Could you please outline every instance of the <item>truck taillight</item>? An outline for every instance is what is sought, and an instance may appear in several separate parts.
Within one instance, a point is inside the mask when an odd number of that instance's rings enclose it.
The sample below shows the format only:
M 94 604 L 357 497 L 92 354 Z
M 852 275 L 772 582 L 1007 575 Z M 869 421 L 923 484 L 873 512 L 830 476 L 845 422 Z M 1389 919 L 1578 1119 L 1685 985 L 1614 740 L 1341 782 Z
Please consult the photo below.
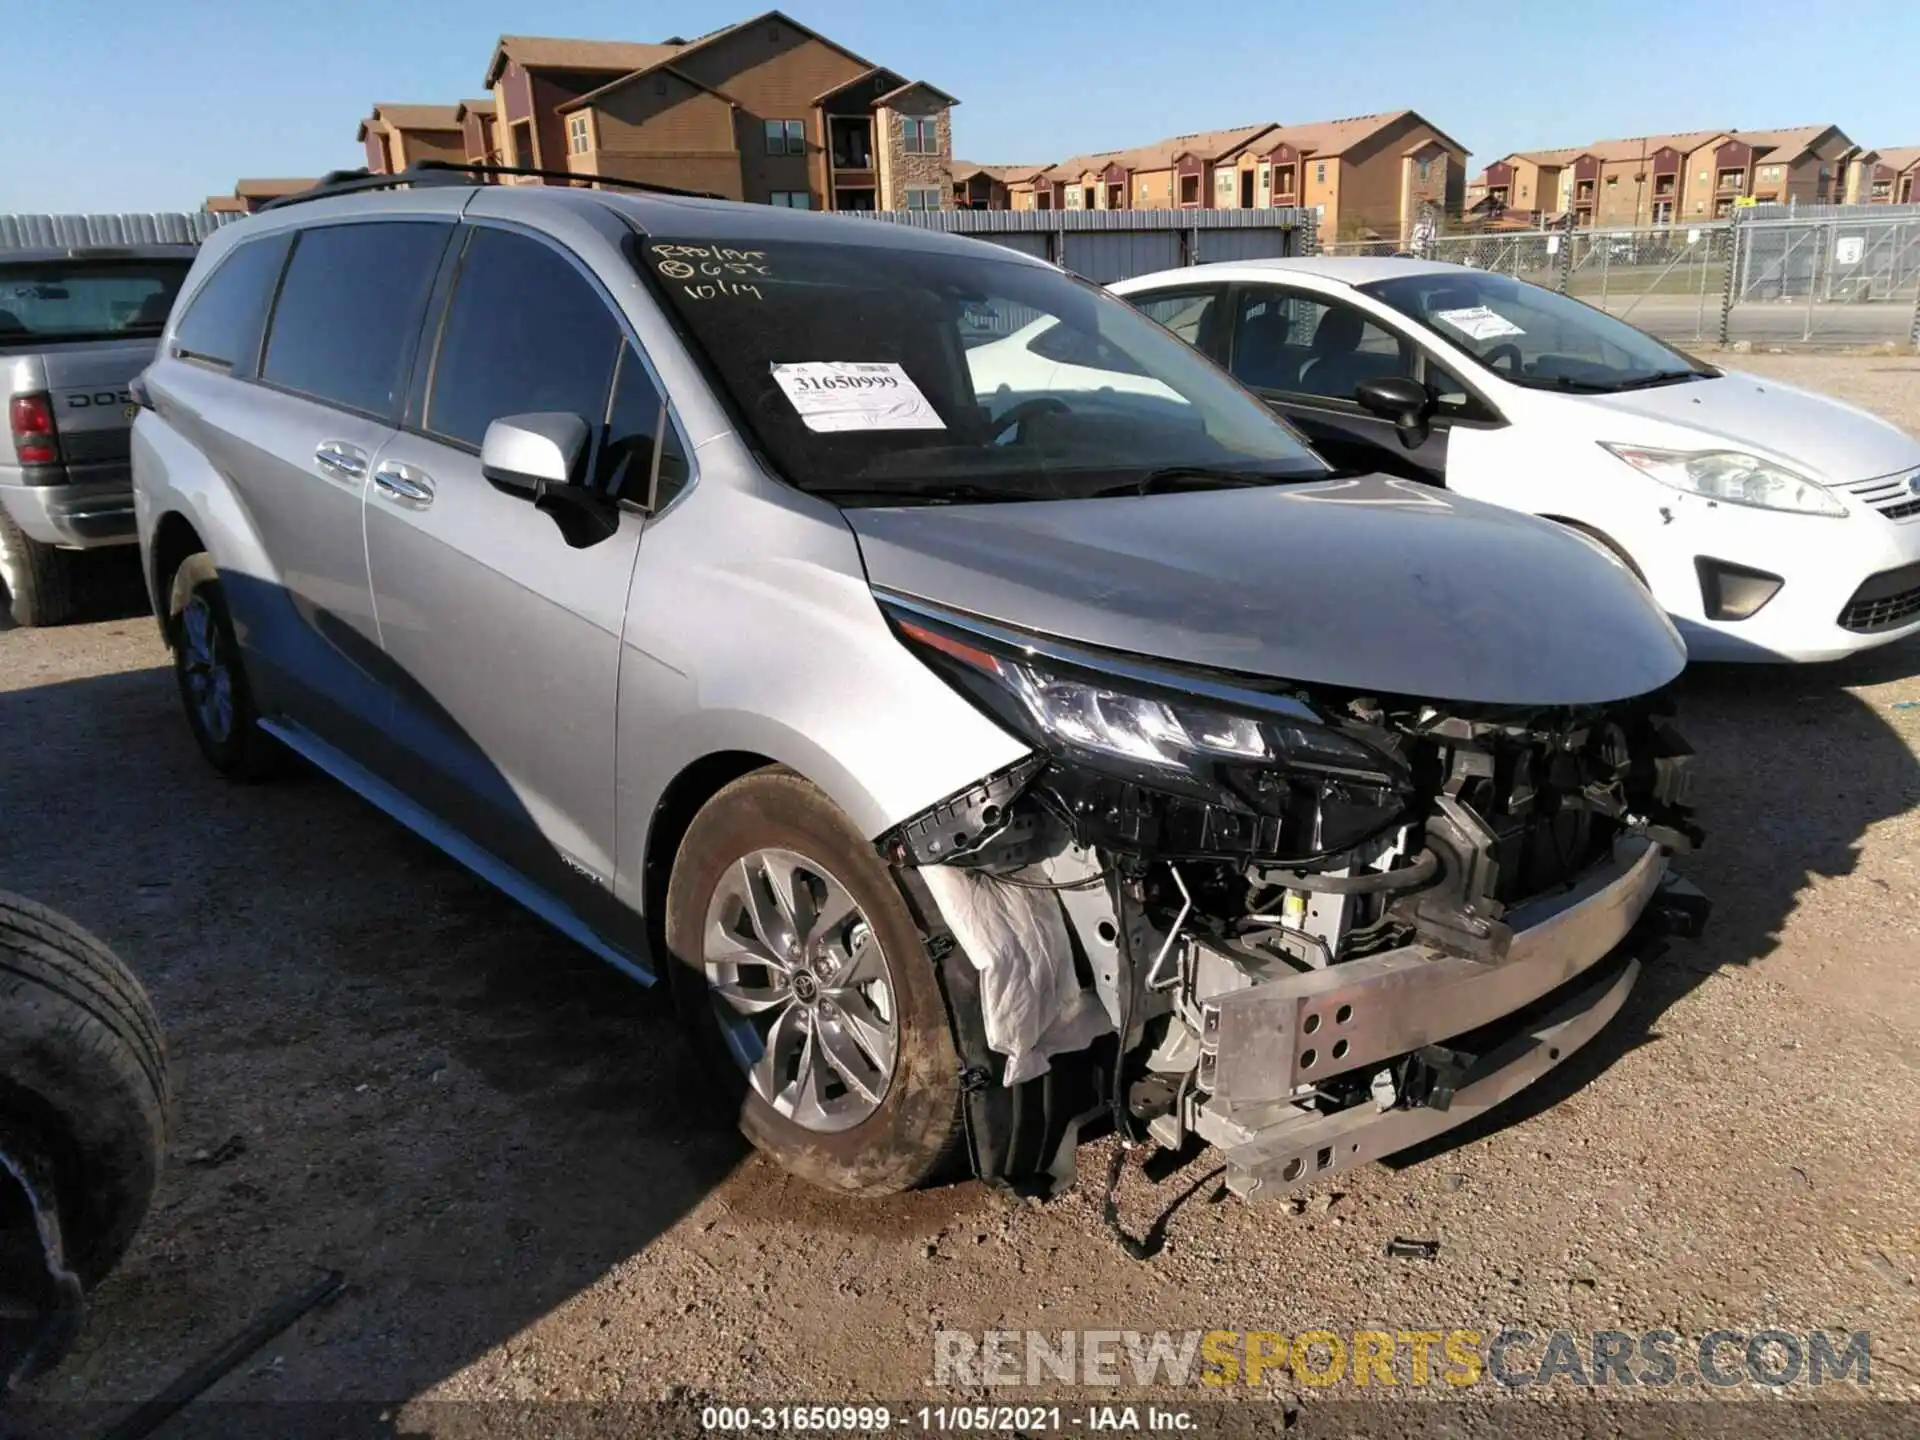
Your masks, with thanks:
M 9 423 L 17 459 L 22 464 L 55 463 L 59 457 L 59 449 L 50 397 L 43 392 L 13 396 L 9 404 Z

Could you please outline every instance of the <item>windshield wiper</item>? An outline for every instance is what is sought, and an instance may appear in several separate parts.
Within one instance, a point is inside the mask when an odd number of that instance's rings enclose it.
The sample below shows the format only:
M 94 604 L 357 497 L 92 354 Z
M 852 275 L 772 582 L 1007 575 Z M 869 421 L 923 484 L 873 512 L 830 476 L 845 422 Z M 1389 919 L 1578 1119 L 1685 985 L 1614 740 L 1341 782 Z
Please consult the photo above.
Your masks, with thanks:
M 1229 488 L 1249 488 L 1276 484 L 1324 480 L 1331 474 L 1325 470 L 1274 472 L 1253 471 L 1193 465 L 1177 465 L 1153 469 L 1136 479 L 1087 492 L 1090 498 L 1129 494 L 1146 495 L 1170 489 L 1200 489 L 1218 486 Z
M 1067 498 L 1056 493 L 1041 493 L 1012 486 L 990 486 L 957 482 L 927 480 L 893 484 L 878 482 L 867 485 L 835 487 L 811 487 L 808 492 L 837 504 L 866 502 L 884 504 L 1007 503 Z
M 1615 387 L 1608 384 L 1579 380 L 1566 376 L 1515 375 L 1505 377 L 1509 382 L 1526 388 L 1555 389 L 1572 393 L 1608 393 Z
M 1613 391 L 1623 391 L 1647 388 L 1697 379 L 1706 377 L 1699 370 L 1680 370 L 1660 371 L 1618 382 L 1610 387 Z

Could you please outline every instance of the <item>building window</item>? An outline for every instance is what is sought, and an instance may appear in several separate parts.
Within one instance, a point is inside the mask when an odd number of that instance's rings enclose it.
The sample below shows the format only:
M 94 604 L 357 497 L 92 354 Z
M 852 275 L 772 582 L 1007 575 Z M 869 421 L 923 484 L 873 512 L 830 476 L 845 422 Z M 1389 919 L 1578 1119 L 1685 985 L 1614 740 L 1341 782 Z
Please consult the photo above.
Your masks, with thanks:
M 1316 183 L 1323 184 L 1327 181 L 1326 162 L 1317 162 L 1315 168 L 1315 179 Z
M 1420 160 L 1417 167 L 1418 180 L 1423 183 L 1428 182 L 1430 175 L 1430 160 Z
M 941 190 L 937 187 L 910 187 L 905 190 L 906 208 L 910 210 L 931 210 L 936 211 L 941 209 Z
M 1619 176 L 1615 175 L 1611 175 L 1606 178 L 1606 185 L 1609 190 L 1617 188 Z
M 810 191 L 775 191 L 770 193 L 769 203 L 777 207 L 807 210 L 812 208 L 812 197 Z
M 766 120 L 764 124 L 766 154 L 772 155 L 803 155 L 805 151 L 805 129 L 803 120 Z
M 568 130 L 569 152 L 575 154 L 584 154 L 591 148 L 588 116 L 584 113 L 577 113 L 568 118 Z
M 1200 197 L 1199 193 L 1200 177 L 1196 174 L 1186 174 L 1179 177 L 1180 203 L 1184 205 L 1194 205 L 1199 203 Z
M 902 120 L 904 154 L 939 154 L 937 126 L 937 121 L 931 118 L 915 118 L 909 117 Z

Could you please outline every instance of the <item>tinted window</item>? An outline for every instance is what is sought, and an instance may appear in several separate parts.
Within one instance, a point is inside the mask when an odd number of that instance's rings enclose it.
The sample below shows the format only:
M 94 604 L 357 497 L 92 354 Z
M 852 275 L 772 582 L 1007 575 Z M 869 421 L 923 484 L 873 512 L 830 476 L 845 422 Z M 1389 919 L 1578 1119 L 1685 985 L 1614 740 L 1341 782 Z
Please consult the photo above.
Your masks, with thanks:
M 666 402 L 635 349 L 629 343 L 620 352 L 615 389 L 596 471 L 596 485 L 612 497 L 645 503 L 657 451 L 660 466 L 657 504 L 664 505 L 686 480 L 688 469 L 685 453 L 667 417 Z
M 1202 293 L 1155 294 L 1149 296 L 1129 297 L 1140 311 L 1164 326 L 1190 345 L 1199 346 L 1202 328 L 1218 297 L 1218 292 L 1209 291 Z
M 59 341 L 159 335 L 191 262 L 190 254 L 174 260 L 73 260 L 39 261 L 23 265 L 0 265 L 0 336 L 11 342 L 31 338 Z
M 257 354 L 261 326 L 291 237 L 281 233 L 237 246 L 197 291 L 175 333 L 175 354 L 231 369 L 249 369 Z
M 1295 293 L 1263 288 L 1243 292 L 1235 319 L 1231 368 L 1235 376 L 1250 386 L 1349 401 L 1360 381 L 1387 375 L 1410 375 L 1411 348 L 1355 307 Z
M 396 422 L 400 416 L 413 353 L 434 277 L 450 227 L 432 222 L 380 222 L 315 228 L 300 233 L 274 308 L 262 375 L 273 384 L 347 408 Z
M 424 425 L 430 432 L 478 447 L 491 420 L 508 415 L 555 411 L 573 413 L 593 424 L 605 417 L 615 364 L 624 340 L 618 323 L 602 295 L 563 255 L 544 243 L 506 231 L 479 227 L 467 243 L 442 333 Z

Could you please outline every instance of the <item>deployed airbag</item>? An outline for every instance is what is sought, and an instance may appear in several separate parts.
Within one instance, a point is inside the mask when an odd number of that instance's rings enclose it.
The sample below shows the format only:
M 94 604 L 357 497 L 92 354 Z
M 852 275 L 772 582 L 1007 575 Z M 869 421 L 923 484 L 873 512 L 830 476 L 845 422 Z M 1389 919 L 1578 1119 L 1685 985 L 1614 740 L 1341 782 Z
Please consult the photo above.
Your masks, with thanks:
M 1081 1050 L 1112 1026 L 1094 994 L 1082 987 L 1075 972 L 1071 939 L 1061 902 L 1053 892 L 1009 884 L 985 873 L 948 866 L 928 866 L 919 870 L 952 933 L 981 976 L 983 1022 L 988 1045 L 1008 1059 L 1002 1082 L 1010 1086 L 1046 1073 L 1050 1055 Z

